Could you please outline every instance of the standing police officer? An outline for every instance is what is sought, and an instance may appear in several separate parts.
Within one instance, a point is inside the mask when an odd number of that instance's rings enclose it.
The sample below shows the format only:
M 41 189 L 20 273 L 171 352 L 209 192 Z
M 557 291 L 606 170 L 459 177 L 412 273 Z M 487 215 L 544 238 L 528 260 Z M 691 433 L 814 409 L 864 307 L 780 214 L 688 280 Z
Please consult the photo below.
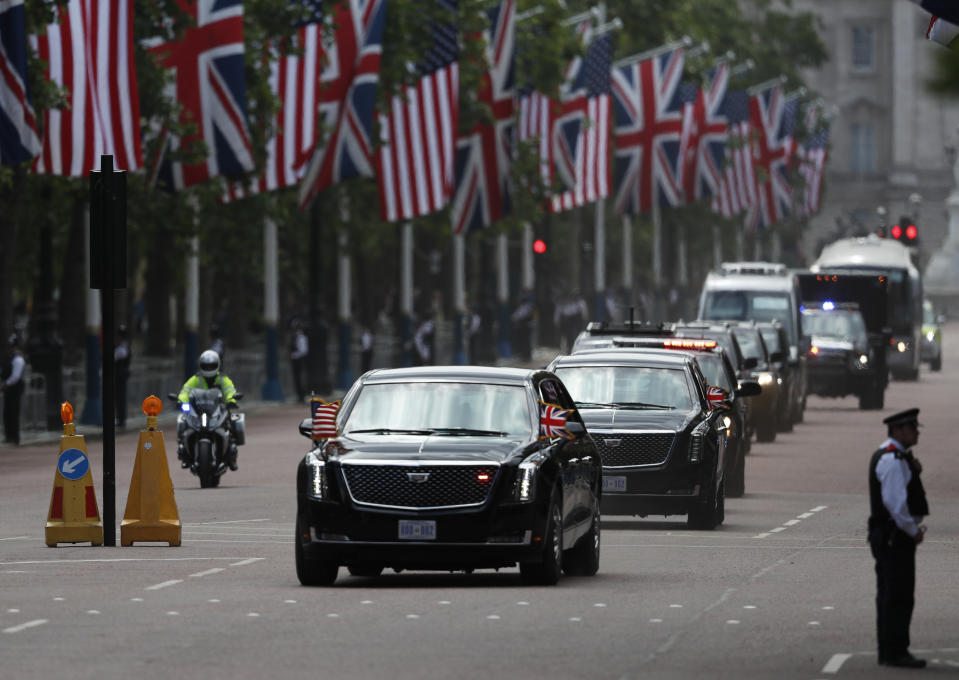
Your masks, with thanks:
M 877 613 L 878 661 L 880 665 L 914 668 L 924 668 L 927 662 L 909 654 L 909 630 L 914 604 L 916 546 L 923 541 L 925 527 L 919 523 L 929 510 L 923 486 L 920 479 L 921 466 L 909 449 L 918 442 L 918 408 L 912 408 L 885 418 L 889 437 L 871 457 L 869 469 L 870 513 L 868 526 L 870 547 L 874 557 L 877 580 Z

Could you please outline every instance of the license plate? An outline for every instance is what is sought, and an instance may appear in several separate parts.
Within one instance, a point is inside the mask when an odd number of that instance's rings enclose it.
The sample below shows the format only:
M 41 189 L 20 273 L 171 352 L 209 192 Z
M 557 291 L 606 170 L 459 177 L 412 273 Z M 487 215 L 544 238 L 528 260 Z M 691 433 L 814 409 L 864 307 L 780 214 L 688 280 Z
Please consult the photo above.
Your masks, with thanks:
M 603 491 L 614 492 L 625 492 L 627 488 L 626 483 L 626 476 L 603 476 Z
M 399 520 L 398 535 L 401 540 L 435 540 L 436 536 L 436 522 L 432 520 Z

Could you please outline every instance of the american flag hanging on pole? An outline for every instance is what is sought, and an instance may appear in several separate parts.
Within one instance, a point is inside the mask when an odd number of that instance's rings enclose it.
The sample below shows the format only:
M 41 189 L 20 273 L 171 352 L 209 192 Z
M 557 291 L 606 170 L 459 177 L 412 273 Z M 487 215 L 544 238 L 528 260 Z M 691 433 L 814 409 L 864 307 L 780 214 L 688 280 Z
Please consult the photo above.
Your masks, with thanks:
M 498 6 L 489 12 L 491 29 L 486 40 L 489 69 L 483 76 L 478 99 L 489 108 L 494 122 L 478 124 L 468 135 L 457 140 L 455 171 L 455 189 L 451 209 L 453 232 L 459 234 L 488 226 L 510 211 L 510 191 L 509 180 L 515 129 L 514 110 L 516 1 L 512 0 L 501 0 Z
M 552 121 L 551 139 L 554 168 L 568 190 L 552 197 L 550 207 L 552 212 L 560 212 L 591 203 L 609 195 L 609 142 L 611 113 L 610 76 L 612 49 L 612 35 L 607 33 L 591 41 L 583 58 L 574 61 L 569 71 L 569 88 L 565 93 Z
M 711 75 L 709 88 L 705 90 L 693 83 L 683 83 L 680 87 L 680 97 L 683 102 L 683 125 L 680 146 L 680 156 L 682 160 L 682 184 L 685 204 L 715 196 L 719 191 L 723 158 L 728 132 L 728 122 L 723 111 L 729 79 L 729 65 L 724 62 L 717 67 Z
M 438 22 L 433 27 L 433 42 L 417 69 L 421 77 L 416 85 L 406 87 L 403 93 L 392 98 L 389 111 L 379 114 L 381 148 L 375 161 L 383 220 L 392 222 L 429 214 L 445 207 L 453 193 L 456 131 L 458 124 L 459 71 L 458 66 L 457 28 L 454 23 L 457 5 L 455 0 L 434 0 L 438 5 L 449 13 L 450 22 Z
M 26 66 L 26 42 L 24 0 L 10 0 L 0 3 L 0 161 L 4 164 L 17 164 L 34 158 L 42 149 L 37 130 L 37 124 L 28 89 Z
M 314 397 L 310 401 L 312 421 L 312 439 L 325 439 L 337 437 L 337 430 L 336 419 L 341 403 L 340 401 L 331 402 L 327 402 L 323 399 Z
M 191 146 L 202 140 L 206 144 L 208 155 L 204 161 L 191 165 L 161 157 L 157 175 L 158 183 L 176 191 L 218 176 L 236 176 L 252 171 L 254 164 L 246 114 L 246 88 L 244 66 L 243 9 L 241 0 L 177 0 L 178 4 L 195 22 L 178 42 L 154 42 L 151 50 L 163 66 L 176 72 L 173 96 L 183 109 L 180 121 L 196 125 L 196 132 L 181 139 L 167 134 L 164 143 L 165 151 Z
M 830 131 L 828 122 L 823 119 L 821 110 L 818 106 L 810 108 L 807 120 L 807 129 L 812 132 L 806 142 L 798 147 L 796 153 L 799 164 L 798 170 L 803 180 L 803 188 L 801 198 L 797 208 L 800 215 L 807 217 L 819 212 L 822 185 L 827 157 Z
M 724 113 L 728 121 L 728 136 L 724 154 L 725 160 L 718 194 L 713 197 L 712 210 L 726 218 L 730 218 L 747 210 L 756 202 L 751 142 L 752 130 L 748 94 L 741 89 L 728 92 L 725 102 Z
M 682 114 L 677 92 L 684 65 L 684 53 L 681 47 L 636 63 L 613 68 L 612 74 L 615 161 L 614 168 L 616 213 L 634 215 L 652 210 L 653 199 L 679 206 L 682 200 L 678 163 L 679 145 L 682 129 Z
M 71 176 L 81 176 L 99 167 L 100 155 L 113 155 L 116 169 L 135 170 L 142 167 L 139 102 L 133 56 L 133 0 L 71 0 L 66 6 L 56 9 L 57 20 L 48 26 L 45 34 L 31 37 L 31 42 L 39 57 L 48 63 L 47 80 L 67 91 L 69 107 L 47 110 L 43 116 L 43 148 L 33 167 L 35 173 Z

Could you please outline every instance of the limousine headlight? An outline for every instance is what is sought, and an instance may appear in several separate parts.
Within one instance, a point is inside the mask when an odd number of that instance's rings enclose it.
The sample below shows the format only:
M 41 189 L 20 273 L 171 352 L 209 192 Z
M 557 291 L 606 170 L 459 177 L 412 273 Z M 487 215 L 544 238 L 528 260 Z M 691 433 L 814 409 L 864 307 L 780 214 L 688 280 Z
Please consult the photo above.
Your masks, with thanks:
M 513 500 L 517 502 L 531 502 L 535 497 L 535 488 L 536 476 L 542 464 L 547 460 L 547 456 L 542 453 L 537 453 L 530 456 L 519 464 L 513 488 Z
M 328 485 L 326 469 L 325 470 L 326 463 L 314 450 L 307 454 L 305 462 L 310 476 L 308 480 L 310 495 L 316 499 L 321 500 L 327 497 L 328 493 Z

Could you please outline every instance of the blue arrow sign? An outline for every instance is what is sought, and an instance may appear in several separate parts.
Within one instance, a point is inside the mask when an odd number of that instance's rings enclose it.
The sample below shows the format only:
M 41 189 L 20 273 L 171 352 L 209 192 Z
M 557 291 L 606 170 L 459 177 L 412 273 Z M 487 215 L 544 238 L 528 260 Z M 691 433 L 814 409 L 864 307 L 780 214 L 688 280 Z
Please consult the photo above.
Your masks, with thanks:
M 80 479 L 89 471 L 89 460 L 87 456 L 83 451 L 74 448 L 63 451 L 60 455 L 58 461 L 58 470 L 63 477 L 69 480 L 75 481 Z

